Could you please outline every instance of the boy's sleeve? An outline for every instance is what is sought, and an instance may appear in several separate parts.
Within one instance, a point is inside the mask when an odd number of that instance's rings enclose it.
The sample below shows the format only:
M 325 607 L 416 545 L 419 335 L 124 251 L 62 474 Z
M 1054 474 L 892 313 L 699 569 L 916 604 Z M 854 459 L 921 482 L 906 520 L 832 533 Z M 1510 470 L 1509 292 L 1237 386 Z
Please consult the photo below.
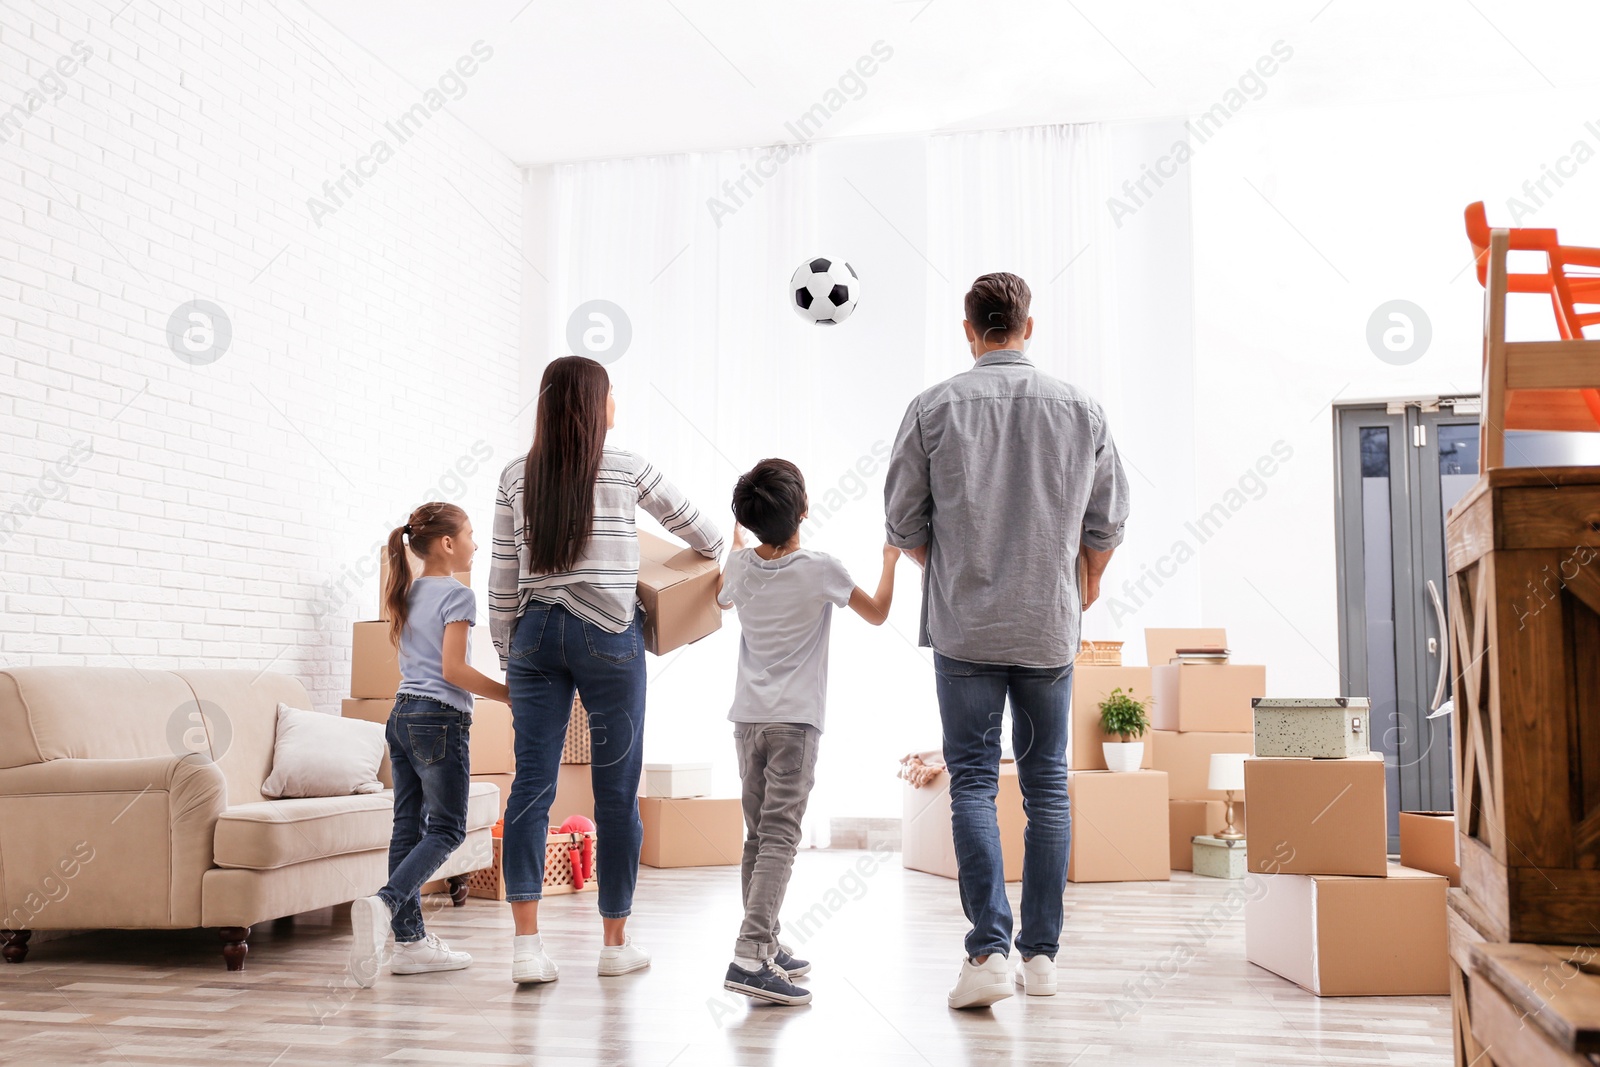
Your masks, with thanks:
M 457 582 L 445 597 L 441 606 L 441 618 L 445 626 L 455 622 L 464 621 L 475 626 L 477 610 L 476 596 L 472 589 Z
M 845 566 L 838 559 L 828 556 L 823 573 L 823 598 L 841 609 L 847 607 L 856 585 Z

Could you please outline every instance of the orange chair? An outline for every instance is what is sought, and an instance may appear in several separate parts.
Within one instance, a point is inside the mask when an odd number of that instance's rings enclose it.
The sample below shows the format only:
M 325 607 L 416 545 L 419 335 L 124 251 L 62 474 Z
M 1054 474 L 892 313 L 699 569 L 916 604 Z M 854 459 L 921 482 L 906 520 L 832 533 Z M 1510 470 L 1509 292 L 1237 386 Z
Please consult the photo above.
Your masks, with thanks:
M 1539 273 L 1506 273 L 1506 291 L 1511 292 L 1549 294 L 1560 338 L 1564 340 L 1583 340 L 1585 327 L 1600 323 L 1600 309 L 1580 312 L 1578 306 L 1600 307 L 1600 273 L 1600 249 L 1560 245 L 1556 229 L 1547 228 L 1508 228 L 1509 251 L 1538 251 L 1546 256 L 1547 270 Z M 1476 271 L 1480 284 L 1488 288 L 1490 232 L 1484 205 L 1482 201 L 1469 204 L 1465 211 L 1466 230 L 1475 253 Z M 1600 389 L 1585 389 L 1580 392 L 1585 405 L 1600 427 Z

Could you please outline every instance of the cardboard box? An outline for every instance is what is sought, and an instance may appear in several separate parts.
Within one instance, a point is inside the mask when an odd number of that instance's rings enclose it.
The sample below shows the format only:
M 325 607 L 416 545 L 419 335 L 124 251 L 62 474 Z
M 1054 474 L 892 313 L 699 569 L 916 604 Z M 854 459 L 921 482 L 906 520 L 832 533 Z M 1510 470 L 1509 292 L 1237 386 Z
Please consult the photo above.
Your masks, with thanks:
M 643 839 L 640 862 L 651 867 L 680 867 L 741 864 L 744 832 L 741 802 L 735 798 L 702 798 L 680 799 L 646 797 L 639 799 L 640 816 L 643 824 Z
M 1192 870 L 1193 855 L 1192 842 L 1195 836 L 1214 835 L 1226 827 L 1225 805 L 1222 801 L 1173 799 L 1168 802 L 1170 863 L 1173 870 Z M 1244 804 L 1236 799 L 1234 806 L 1234 821 L 1236 829 L 1245 832 Z
M 720 564 L 692 550 L 641 531 L 638 535 L 640 554 L 638 597 L 645 610 L 644 637 L 647 652 L 660 655 L 700 639 L 721 628 L 723 612 L 714 600 L 720 574 Z
M 571 816 L 581 815 L 592 819 L 595 810 L 589 765 L 560 765 L 555 794 L 548 812 L 549 825 L 558 826 Z M 500 819 L 505 817 L 510 798 L 510 792 L 515 779 L 514 773 L 476 773 L 472 775 L 473 782 L 490 782 L 500 789 Z
M 1151 667 L 1154 703 L 1151 710 L 1152 726 L 1161 730 L 1251 733 L 1253 729 L 1252 699 L 1265 695 L 1265 667 L 1258 665 L 1185 663 Z
M 958 873 L 954 844 L 949 788 L 950 779 L 947 771 L 929 784 L 920 788 L 903 783 L 902 867 L 954 879 Z M 1024 830 L 1026 823 L 1014 761 L 1005 760 L 1000 766 L 999 787 L 996 803 L 1005 881 L 1021 881 Z
M 1170 879 L 1167 776 L 1161 771 L 1110 772 L 1075 772 L 1068 777 L 1073 820 L 1067 879 L 1073 882 L 1144 881 Z
M 1457 859 L 1457 841 L 1455 815 L 1453 811 L 1441 812 L 1400 812 L 1399 817 L 1400 863 L 1407 867 L 1440 875 L 1447 878 L 1451 887 L 1460 887 L 1460 871 Z
M 712 764 L 707 762 L 644 763 L 639 795 L 648 797 L 671 798 L 688 798 L 708 795 L 712 788 Z
M 388 621 L 388 613 L 385 601 L 385 593 L 388 583 L 388 554 L 386 548 L 379 548 L 379 579 L 377 589 L 377 619 L 384 621 Z M 421 559 L 407 549 L 407 555 L 411 574 L 414 578 L 422 573 L 424 564 Z M 461 583 L 470 587 L 471 583 L 471 574 L 469 570 L 452 575 Z
M 1385 878 L 1316 875 L 1279 875 L 1260 879 L 1244 904 L 1246 959 L 1320 996 L 1407 995 L 1443 995 L 1449 992 L 1446 898 L 1447 880 L 1440 876 L 1395 865 L 1387 866 Z
M 350 695 L 360 699 L 384 699 L 393 700 L 400 682 L 397 647 L 391 642 L 389 621 L 364 621 L 353 623 Z
M 1071 732 L 1069 746 L 1069 767 L 1073 770 L 1106 770 L 1107 766 L 1101 746 L 1103 742 L 1118 740 L 1101 730 L 1099 703 L 1118 687 L 1150 705 L 1151 695 L 1150 669 L 1146 667 L 1075 665 L 1072 677 L 1071 712 Z M 1140 740 L 1146 743 L 1140 768 L 1149 769 L 1154 766 L 1154 737 L 1148 733 Z
M 1147 628 L 1145 632 L 1146 661 L 1151 667 L 1166 665 L 1170 662 L 1178 648 L 1227 647 L 1226 632 L 1224 628 Z
M 1173 800 L 1225 800 L 1226 791 L 1208 789 L 1211 755 L 1219 753 L 1243 753 L 1249 755 L 1252 751 L 1252 735 L 1247 733 L 1183 732 L 1152 730 L 1155 750 L 1154 769 L 1165 771 L 1169 778 L 1169 798 Z M 1242 794 L 1235 792 L 1235 801 L 1242 800 Z
M 1388 869 L 1384 758 L 1376 753 L 1365 757 L 1337 760 L 1302 758 L 1252 758 L 1245 761 L 1246 796 L 1252 812 L 1248 856 L 1250 872 L 1274 874 L 1328 874 L 1384 876 Z

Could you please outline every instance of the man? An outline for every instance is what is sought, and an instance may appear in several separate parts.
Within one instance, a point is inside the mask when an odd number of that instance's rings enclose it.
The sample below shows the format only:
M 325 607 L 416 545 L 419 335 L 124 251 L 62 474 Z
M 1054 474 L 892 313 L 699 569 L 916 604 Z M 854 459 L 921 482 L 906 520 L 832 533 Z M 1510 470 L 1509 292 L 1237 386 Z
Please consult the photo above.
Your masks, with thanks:
M 983 1007 L 1011 995 L 1008 957 L 1014 920 L 1006 894 L 996 810 L 1002 713 L 1009 695 L 1013 713 L 1013 746 L 1027 821 L 1016 980 L 1028 995 L 1054 995 L 1070 835 L 1066 759 L 1072 664 L 1079 645 L 1080 611 L 1097 599 L 1101 577 L 1122 535 L 1129 504 L 1126 481 L 1100 405 L 1073 386 L 1039 372 L 1022 352 L 1033 331 L 1028 285 L 1014 274 L 979 276 L 965 297 L 965 331 L 975 366 L 924 391 L 910 404 L 897 437 L 885 485 L 887 540 L 924 567 L 921 644 L 933 648 L 963 908 L 972 926 L 959 979 L 947 998 L 951 1008 Z M 1083 588 L 1077 588 L 1080 554 L 1084 565 Z

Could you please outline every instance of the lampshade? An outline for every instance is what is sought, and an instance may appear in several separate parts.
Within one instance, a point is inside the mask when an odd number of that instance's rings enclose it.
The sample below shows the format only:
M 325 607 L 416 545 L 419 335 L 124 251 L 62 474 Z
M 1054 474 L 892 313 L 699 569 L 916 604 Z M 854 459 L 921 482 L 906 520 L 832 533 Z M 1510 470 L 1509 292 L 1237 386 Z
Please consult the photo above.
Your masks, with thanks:
M 1215 790 L 1227 790 L 1242 791 L 1245 785 L 1244 774 L 1244 762 L 1248 758 L 1246 753 L 1218 753 L 1211 755 L 1210 760 L 1208 788 Z

